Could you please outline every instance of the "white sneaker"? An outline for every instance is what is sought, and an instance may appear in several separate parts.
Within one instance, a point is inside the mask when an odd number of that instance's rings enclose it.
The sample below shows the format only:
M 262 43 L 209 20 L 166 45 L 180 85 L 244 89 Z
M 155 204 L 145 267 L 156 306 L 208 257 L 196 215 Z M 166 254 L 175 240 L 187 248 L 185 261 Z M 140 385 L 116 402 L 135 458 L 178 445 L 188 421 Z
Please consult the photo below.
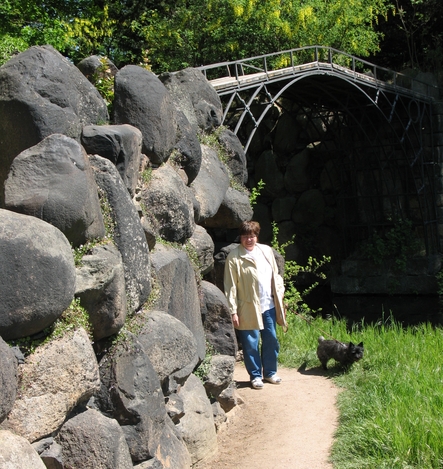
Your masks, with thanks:
M 263 389 L 264 385 L 262 379 L 258 377 L 257 377 L 252 380 L 251 381 L 251 386 L 255 389 Z
M 272 376 L 263 378 L 266 380 L 264 381 L 266 381 L 273 384 L 281 384 L 282 380 L 281 378 L 276 375 L 272 375 Z

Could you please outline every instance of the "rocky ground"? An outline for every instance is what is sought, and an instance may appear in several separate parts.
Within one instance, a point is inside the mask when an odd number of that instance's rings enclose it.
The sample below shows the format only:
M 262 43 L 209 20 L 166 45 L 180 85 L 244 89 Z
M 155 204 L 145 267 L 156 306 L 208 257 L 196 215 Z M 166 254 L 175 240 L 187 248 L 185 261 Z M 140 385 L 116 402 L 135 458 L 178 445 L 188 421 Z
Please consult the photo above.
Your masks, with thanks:
M 243 403 L 228 414 L 228 420 L 218 434 L 219 451 L 215 456 L 195 465 L 193 469 L 255 469 L 259 467 L 263 469 L 333 469 L 328 459 L 333 437 L 337 424 L 338 414 L 335 404 L 339 390 L 319 367 L 305 371 L 294 369 L 279 368 L 278 374 L 284 379 L 280 386 L 266 383 L 263 390 L 255 390 L 250 387 L 248 376 L 242 362 L 237 362 L 235 372 L 235 379 L 237 383 L 238 391 Z

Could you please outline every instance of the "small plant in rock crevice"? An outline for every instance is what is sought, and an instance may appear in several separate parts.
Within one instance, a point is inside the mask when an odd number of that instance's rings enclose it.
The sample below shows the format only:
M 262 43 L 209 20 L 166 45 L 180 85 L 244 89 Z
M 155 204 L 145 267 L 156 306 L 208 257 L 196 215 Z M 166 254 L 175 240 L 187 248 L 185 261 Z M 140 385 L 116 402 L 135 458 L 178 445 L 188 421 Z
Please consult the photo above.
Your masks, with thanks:
M 208 375 L 210 371 L 211 367 L 211 361 L 213 356 L 217 354 L 216 350 L 210 343 L 206 341 L 206 350 L 205 357 L 193 373 L 204 383 L 205 379 Z
M 150 182 L 152 178 L 152 171 L 153 171 L 152 167 L 149 166 L 143 170 L 140 174 L 140 178 L 142 182 L 145 186 L 149 185 Z
M 83 257 L 88 254 L 91 254 L 94 248 L 99 245 L 103 245 L 114 242 L 115 223 L 113 218 L 112 209 L 105 193 L 101 188 L 98 188 L 98 193 L 105 230 L 105 236 L 102 238 L 97 238 L 89 240 L 83 244 L 75 248 L 72 248 L 75 267 L 81 267 Z
M 406 272 L 407 261 L 417 250 L 419 246 L 418 240 L 414 234 L 412 220 L 398 220 L 394 226 L 383 235 L 376 232 L 362 245 L 361 250 L 363 256 L 371 260 L 377 265 L 381 265 L 390 260 L 394 260 L 394 265 L 399 271 Z
M 105 101 L 107 106 L 109 115 L 112 114 L 114 98 L 114 84 L 115 80 L 110 70 L 107 57 L 100 57 L 100 66 L 96 70 L 92 77 L 92 81 L 94 85 L 102 97 Z
M 39 346 L 44 345 L 56 339 L 63 337 L 64 335 L 81 327 L 86 330 L 92 342 L 92 330 L 88 314 L 85 309 L 81 306 L 79 298 L 74 298 L 69 306 L 53 324 L 45 329 L 41 332 L 35 335 L 9 341 L 7 342 L 12 346 L 18 346 L 25 356 L 32 354 Z
M 112 208 L 105 191 L 102 188 L 98 187 L 98 193 L 100 204 L 101 211 L 103 219 L 105 230 L 105 234 L 104 238 L 113 241 L 116 227 L 116 224 Z
M 233 176 L 232 172 L 229 166 L 229 161 L 232 159 L 233 153 L 227 150 L 225 146 L 221 144 L 220 140 L 220 136 L 222 132 L 226 130 L 226 127 L 220 126 L 211 133 L 199 132 L 197 136 L 201 144 L 205 145 L 215 150 L 219 159 L 224 165 L 228 173 L 230 182 L 230 187 L 240 192 L 249 193 L 249 192 L 245 186 Z

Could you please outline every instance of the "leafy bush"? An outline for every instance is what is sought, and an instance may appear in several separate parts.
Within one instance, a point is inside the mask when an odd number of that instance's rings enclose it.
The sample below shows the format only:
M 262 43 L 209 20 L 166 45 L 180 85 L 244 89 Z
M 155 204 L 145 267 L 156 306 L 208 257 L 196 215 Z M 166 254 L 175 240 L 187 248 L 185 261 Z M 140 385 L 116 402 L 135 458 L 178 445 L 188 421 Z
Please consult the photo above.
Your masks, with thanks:
M 408 258 L 418 249 L 419 244 L 417 239 L 414 235 L 412 221 L 408 220 L 400 220 L 389 230 L 383 236 L 376 232 L 372 236 L 369 240 L 362 245 L 362 251 L 363 255 L 373 261 L 375 264 L 380 265 L 391 259 L 395 259 L 395 266 L 401 271 L 405 271 Z

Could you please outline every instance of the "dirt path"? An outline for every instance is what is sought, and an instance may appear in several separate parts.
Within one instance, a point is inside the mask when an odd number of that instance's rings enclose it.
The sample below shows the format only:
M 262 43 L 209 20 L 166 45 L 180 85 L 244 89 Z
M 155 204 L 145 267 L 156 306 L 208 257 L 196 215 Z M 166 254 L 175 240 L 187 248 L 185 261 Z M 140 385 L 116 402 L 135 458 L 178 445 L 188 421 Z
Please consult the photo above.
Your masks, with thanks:
M 195 469 L 272 469 L 332 469 L 332 465 L 327 461 L 337 423 L 338 413 L 335 406 L 338 389 L 318 368 L 303 372 L 293 369 L 280 368 L 278 372 L 283 381 L 280 386 L 266 383 L 263 390 L 255 390 L 250 388 L 248 375 L 242 362 L 237 362 L 234 377 L 243 403 L 228 413 L 228 420 L 223 426 L 218 435 L 219 450 L 216 456 L 194 466 Z

